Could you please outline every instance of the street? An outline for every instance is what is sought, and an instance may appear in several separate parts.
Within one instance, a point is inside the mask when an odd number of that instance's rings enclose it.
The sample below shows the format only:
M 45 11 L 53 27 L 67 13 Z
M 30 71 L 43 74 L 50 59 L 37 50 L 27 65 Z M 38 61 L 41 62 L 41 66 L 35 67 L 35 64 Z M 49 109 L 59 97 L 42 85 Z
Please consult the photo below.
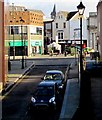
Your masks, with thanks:
M 19 84 L 17 84 L 15 88 L 6 96 L 4 98 L 2 102 L 2 120 L 41 120 L 41 119 L 48 120 L 58 120 L 61 110 L 61 104 L 55 113 L 51 114 L 50 112 L 45 113 L 47 112 L 41 111 L 42 112 L 36 111 L 37 112 L 32 115 L 29 113 L 29 105 L 31 97 L 37 86 L 41 80 L 41 79 L 47 70 L 54 69 L 62 70 L 65 73 L 66 70 L 68 65 L 69 64 L 73 63 L 76 60 L 73 58 L 55 58 L 57 59 L 51 58 L 48 58 L 44 59 L 28 59 L 27 62 L 34 62 L 35 66 L 30 72 L 27 76 L 24 77 Z M 95 118 L 92 120 L 101 120 L 102 116 L 101 114 L 102 112 L 102 106 L 101 87 L 102 89 L 101 83 L 102 78 L 101 76 L 99 77 L 91 76 L 91 81 L 90 79 L 91 85 L 91 91 L 88 91 L 88 84 L 86 84 L 86 86 L 84 90 L 85 94 L 85 96 L 87 92 L 89 96 L 85 97 L 84 101 L 82 102 L 85 104 L 83 104 L 85 108 L 84 111 L 85 118 L 90 117 Z M 15 64 L 17 68 L 17 65 L 19 60 L 15 60 L 17 61 L 12 62 L 12 66 Z M 77 115 L 80 116 L 80 114 L 78 115 L 77 113 L 73 118 L 73 120 L 79 120 L 79 116 L 78 118 L 76 117 Z M 21 69 L 21 65 L 19 65 L 17 69 Z M 91 104 L 90 106 L 90 101 L 89 97 L 91 97 Z M 84 81 L 86 82 L 86 78 Z M 89 83 L 88 80 L 87 82 Z M 90 108 L 91 105 L 91 110 Z M 89 59 L 88 57 L 87 59 Z M 88 108 L 88 112 L 87 110 Z
M 67 65 L 70 63 L 66 62 L 65 61 L 63 65 L 63 59 L 59 60 L 50 60 L 50 63 L 49 60 L 45 60 L 45 64 L 44 61 L 41 61 L 39 64 L 40 64 L 41 65 L 37 65 L 32 70 L 11 92 L 3 99 L 2 104 L 2 108 L 3 108 L 2 110 L 3 114 L 2 112 L 3 117 L 2 115 L 2 120 L 23 120 L 21 119 L 28 120 L 32 118 L 30 117 L 28 113 L 30 100 L 33 93 L 36 89 L 37 84 L 41 81 L 41 76 L 42 78 L 46 71 L 47 70 L 51 69 L 55 69 L 62 70 L 65 74 L 66 68 L 67 70 Z M 56 114 L 52 115 L 47 115 L 49 114 L 42 116 L 41 114 L 43 113 L 39 113 L 37 116 L 33 115 L 34 118 L 36 116 L 36 118 L 36 120 L 38 119 L 40 120 L 43 116 L 45 120 L 49 120 L 49 119 L 51 120 L 56 119 L 56 120 L 58 119 L 61 107 L 60 105 L 58 112 L 57 110 Z M 45 65 L 47 62 L 47 66 L 42 64 L 42 65 L 40 63 L 42 63 L 43 62 Z M 38 62 L 37 60 L 36 63 L 37 64 L 38 64 Z M 53 64 L 58 63 L 55 65 Z M 48 64 L 49 62 L 49 66 Z M 62 66 L 61 64 L 62 62 Z M 40 115 L 40 119 L 39 117 Z

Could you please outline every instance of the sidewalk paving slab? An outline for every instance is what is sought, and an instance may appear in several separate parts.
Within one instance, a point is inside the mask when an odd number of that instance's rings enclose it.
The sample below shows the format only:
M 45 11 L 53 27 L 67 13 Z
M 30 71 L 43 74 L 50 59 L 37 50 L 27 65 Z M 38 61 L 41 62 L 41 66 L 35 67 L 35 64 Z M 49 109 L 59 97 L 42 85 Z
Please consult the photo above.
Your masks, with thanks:
M 33 63 L 35 62 L 28 62 L 26 67 L 23 68 L 25 69 L 21 69 L 21 63 L 18 62 L 20 61 L 12 61 L 12 66 L 11 70 L 8 71 L 7 80 L 7 82 L 5 88 L 3 90 L 4 93 L 7 91 L 16 83 L 28 72 L 33 68 L 35 64 Z
M 80 97 L 79 92 L 80 94 L 79 89 L 79 85 L 77 81 L 78 81 L 77 78 L 73 78 L 75 79 L 69 79 L 67 82 L 67 84 L 65 94 L 63 103 L 60 116 L 59 120 L 71 120 L 73 117 L 79 105 L 79 95 Z
M 63 102 L 61 111 L 60 115 L 59 120 L 71 120 L 76 112 L 79 106 L 80 89 L 79 87 L 78 76 L 78 66 L 73 63 L 71 66 L 71 68 L 68 74 L 68 78 L 66 87 L 65 94 Z

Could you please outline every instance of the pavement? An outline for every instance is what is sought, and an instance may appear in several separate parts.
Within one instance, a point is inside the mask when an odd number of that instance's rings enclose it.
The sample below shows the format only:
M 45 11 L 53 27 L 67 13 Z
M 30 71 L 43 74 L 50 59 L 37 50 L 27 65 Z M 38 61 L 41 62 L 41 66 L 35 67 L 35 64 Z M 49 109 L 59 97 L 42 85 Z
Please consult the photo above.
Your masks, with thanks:
M 13 86 L 19 81 L 20 81 L 22 77 L 25 77 L 23 76 L 27 74 L 27 72 L 28 72 L 33 68 L 35 64 L 34 63 L 33 61 L 26 61 L 26 64 L 24 65 L 24 69 L 22 69 L 22 65 L 21 61 L 12 61 L 11 59 L 11 67 L 12 65 L 11 70 L 8 71 L 7 80 L 7 82 L 5 88 L 3 89 L 3 93 L 7 93 L 5 92 L 9 91 L 9 89 Z
M 67 84 L 66 87 L 65 94 L 62 106 L 61 113 L 59 119 L 60 120 L 71 120 L 75 114 L 79 106 L 80 89 L 79 86 L 78 71 L 78 65 L 74 63 L 71 65 L 70 71 L 69 69 Z

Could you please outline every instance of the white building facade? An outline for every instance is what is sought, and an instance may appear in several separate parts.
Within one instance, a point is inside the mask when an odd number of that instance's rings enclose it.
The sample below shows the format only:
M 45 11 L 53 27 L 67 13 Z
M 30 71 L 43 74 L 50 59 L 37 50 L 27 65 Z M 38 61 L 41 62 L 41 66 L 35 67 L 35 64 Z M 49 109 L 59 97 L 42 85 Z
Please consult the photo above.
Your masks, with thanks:
M 74 12 L 61 11 L 60 10 L 57 14 L 55 19 L 53 23 L 53 40 L 61 45 L 62 54 L 64 51 L 66 43 L 67 45 L 70 41 L 70 28 L 71 28 L 70 24 L 70 20 L 77 12 L 76 11 Z
M 57 40 L 58 37 L 58 43 L 65 43 L 65 41 L 70 39 L 70 35 L 69 30 L 70 30 L 69 21 L 67 21 L 67 18 L 68 12 L 64 11 L 59 11 L 57 14 L 57 15 L 53 23 L 53 40 Z
M 87 20 L 87 24 L 88 36 L 88 46 L 96 51 L 97 51 L 97 12 L 89 12 L 89 16 Z

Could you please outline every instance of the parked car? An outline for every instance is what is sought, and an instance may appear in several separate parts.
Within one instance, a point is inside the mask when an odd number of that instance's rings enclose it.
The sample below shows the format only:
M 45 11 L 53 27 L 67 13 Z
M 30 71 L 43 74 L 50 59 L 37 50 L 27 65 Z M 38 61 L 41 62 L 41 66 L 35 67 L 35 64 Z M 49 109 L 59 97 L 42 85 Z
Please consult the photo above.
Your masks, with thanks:
M 100 59 L 100 55 L 98 51 L 94 51 L 96 52 L 90 52 L 90 59 L 92 60 L 96 60 L 97 58 Z
M 93 65 L 94 65 L 96 61 L 94 60 L 86 60 L 86 65 L 85 70 L 89 71 L 93 69 Z
M 46 110 L 55 111 L 56 109 L 57 100 L 58 96 L 58 91 L 57 90 L 56 83 L 51 81 L 49 82 L 48 82 L 43 81 L 38 84 L 40 85 L 38 85 L 36 90 L 31 98 L 30 109 L 31 111 L 38 110 Z
M 102 62 L 100 61 L 97 62 L 96 60 L 87 60 L 86 63 L 86 69 L 84 69 L 91 73 L 91 75 L 96 76 L 96 75 L 101 76 L 102 76 Z
M 46 73 L 42 79 L 45 81 L 52 81 L 56 83 L 57 83 L 58 88 L 63 88 L 63 87 L 65 83 L 64 75 L 62 71 L 58 70 L 49 70 L 47 71 L 46 72 Z

